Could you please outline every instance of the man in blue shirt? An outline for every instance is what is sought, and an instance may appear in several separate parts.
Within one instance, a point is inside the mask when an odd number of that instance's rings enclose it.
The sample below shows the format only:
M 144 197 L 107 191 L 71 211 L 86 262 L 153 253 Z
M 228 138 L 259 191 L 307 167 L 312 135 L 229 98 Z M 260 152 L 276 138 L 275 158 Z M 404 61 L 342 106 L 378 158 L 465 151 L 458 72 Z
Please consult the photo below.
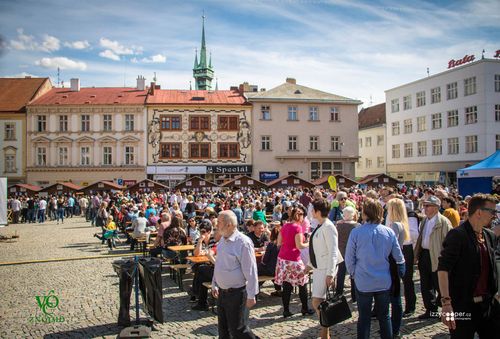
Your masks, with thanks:
M 370 323 L 372 300 L 375 299 L 375 307 L 380 327 L 380 334 L 382 339 L 393 339 L 391 320 L 389 314 L 390 293 L 392 283 L 389 265 L 389 256 L 392 255 L 398 267 L 398 274 L 400 278 L 405 274 L 405 260 L 394 232 L 389 228 L 379 223 L 383 220 L 383 209 L 380 202 L 368 198 L 363 204 L 362 218 L 365 223 L 351 231 L 346 250 L 345 261 L 347 269 L 355 281 L 359 315 L 357 326 L 358 338 L 368 339 L 370 335 Z

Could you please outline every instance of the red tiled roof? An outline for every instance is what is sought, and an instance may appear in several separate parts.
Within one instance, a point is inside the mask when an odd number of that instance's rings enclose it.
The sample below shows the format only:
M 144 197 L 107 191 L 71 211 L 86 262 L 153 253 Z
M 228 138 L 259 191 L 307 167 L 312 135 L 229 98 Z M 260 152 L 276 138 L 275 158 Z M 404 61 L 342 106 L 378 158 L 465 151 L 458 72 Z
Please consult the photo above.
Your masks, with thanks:
M 147 104 L 166 104 L 199 105 L 242 105 L 247 104 L 245 97 L 237 91 L 225 90 L 212 91 L 202 90 L 164 90 L 156 89 L 153 95 L 149 94 L 146 101 Z
M 48 78 L 0 78 L 0 111 L 7 112 L 24 112 L 24 108 L 34 96 L 45 81 L 48 81 Z
M 15 186 L 27 189 L 27 190 L 36 191 L 40 191 L 42 188 L 38 186 L 26 184 L 16 184 L 12 186 Z
M 302 182 L 304 182 L 312 185 L 312 182 L 309 181 L 301 178 L 297 176 L 292 174 L 288 174 L 280 177 L 274 180 L 267 183 L 268 188 L 269 187 L 272 186 L 277 183 L 281 182 L 281 180 L 283 180 L 287 179 L 291 177 L 295 179 L 298 179 Z
M 400 181 L 387 175 L 383 173 L 379 173 L 381 174 L 368 175 L 364 177 L 360 180 L 359 181 L 360 184 L 365 184 L 370 182 L 374 179 L 380 177 L 388 178 L 397 182 L 401 182 Z
M 377 105 L 362 109 L 358 116 L 358 123 L 359 129 L 368 128 L 368 127 L 380 125 L 386 123 L 386 117 L 385 113 L 386 109 L 385 102 Z
M 105 181 L 100 181 L 100 182 L 105 184 L 118 190 L 122 190 L 124 187 L 114 183 L 115 182 Z
M 54 88 L 50 91 L 33 102 L 32 105 L 82 105 L 86 104 L 99 105 L 115 105 L 120 104 L 127 105 L 134 104 L 143 105 L 145 102 L 147 91 L 145 90 L 141 91 L 134 88 L 120 88 L 116 87 L 108 88 L 100 87 L 93 88 L 81 88 L 80 91 L 73 91 L 69 88 Z

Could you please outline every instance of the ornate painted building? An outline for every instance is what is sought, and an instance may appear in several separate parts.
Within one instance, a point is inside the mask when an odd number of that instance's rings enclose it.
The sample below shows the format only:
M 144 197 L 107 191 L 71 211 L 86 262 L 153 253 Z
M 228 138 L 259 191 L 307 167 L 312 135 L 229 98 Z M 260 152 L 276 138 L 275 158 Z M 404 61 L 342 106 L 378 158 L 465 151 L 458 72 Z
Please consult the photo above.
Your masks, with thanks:
M 26 182 L 26 105 L 50 90 L 52 86 L 49 78 L 0 78 L 0 138 L 1 142 L 0 155 L 0 176 L 7 177 L 9 185 Z
M 162 90 L 152 85 L 147 98 L 148 144 L 148 153 L 147 170 L 148 178 L 165 183 L 172 186 L 192 175 L 197 175 L 210 181 L 220 183 L 239 174 L 246 174 L 251 175 L 252 169 L 251 162 L 252 158 L 251 135 L 251 106 L 237 90 L 212 91 L 192 90 Z
M 136 88 L 80 88 L 79 79 L 71 79 L 71 88 L 54 88 L 46 94 L 28 105 L 27 118 L 27 182 L 41 186 L 47 186 L 54 183 L 68 181 L 84 186 L 100 180 L 106 180 L 127 183 L 132 183 L 145 178 L 146 151 L 146 118 L 145 101 L 147 93 L 144 78 L 139 77 Z

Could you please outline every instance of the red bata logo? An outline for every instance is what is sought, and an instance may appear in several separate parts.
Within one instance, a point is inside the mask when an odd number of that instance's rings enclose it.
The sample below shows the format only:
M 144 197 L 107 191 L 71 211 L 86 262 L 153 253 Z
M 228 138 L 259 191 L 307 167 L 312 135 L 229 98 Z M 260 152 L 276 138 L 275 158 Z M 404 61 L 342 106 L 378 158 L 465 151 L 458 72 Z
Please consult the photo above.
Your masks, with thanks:
M 498 50 L 497 50 L 494 56 L 494 58 L 500 58 L 500 49 Z
M 475 60 L 475 56 L 473 55 L 465 55 L 462 59 L 456 60 L 453 59 L 449 61 L 448 65 L 448 69 L 464 64 Z M 497 51 L 497 55 L 498 53 L 500 51 Z

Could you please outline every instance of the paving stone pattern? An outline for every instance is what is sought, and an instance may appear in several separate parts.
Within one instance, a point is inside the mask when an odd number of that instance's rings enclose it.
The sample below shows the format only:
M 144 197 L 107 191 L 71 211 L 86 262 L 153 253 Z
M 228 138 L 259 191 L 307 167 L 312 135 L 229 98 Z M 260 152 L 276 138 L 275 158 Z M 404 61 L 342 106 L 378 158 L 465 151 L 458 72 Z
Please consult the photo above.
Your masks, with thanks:
M 27 224 L 11 225 L 0 229 L 0 235 L 10 235 L 17 233 L 20 237 L 14 242 L 0 242 L 0 262 L 14 262 L 58 258 L 75 258 L 93 256 L 97 259 L 48 262 L 0 266 L 0 292 L 2 299 L 0 306 L 0 338 L 116 338 L 121 328 L 116 325 L 119 305 L 118 278 L 112 267 L 112 262 L 118 258 L 108 256 L 112 254 L 131 254 L 127 244 L 118 244 L 118 249 L 111 251 L 92 235 L 100 229 L 91 226 L 82 218 L 66 219 L 64 225 L 49 221 L 42 224 Z M 188 295 L 180 290 L 165 271 L 163 278 L 163 307 L 166 323 L 155 325 L 157 331 L 152 332 L 152 338 L 217 338 L 217 317 L 211 312 L 191 311 Z M 291 311 L 298 314 L 286 319 L 282 318 L 281 299 L 269 295 L 273 290 L 273 285 L 267 281 L 262 290 L 262 295 L 250 314 L 250 326 L 260 338 L 316 338 L 320 324 L 315 316 L 303 317 L 300 313 L 300 303 L 296 294 L 292 302 Z M 420 296 L 418 296 L 417 312 L 415 316 L 404 320 L 402 332 L 405 338 L 448 338 L 447 329 L 438 321 L 419 321 L 416 316 L 424 311 Z M 59 300 L 58 308 L 53 311 L 55 316 L 63 316 L 65 321 L 56 323 L 39 323 L 33 320 L 42 313 L 35 296 L 40 296 L 42 302 L 52 289 Z M 357 305 L 351 303 L 353 318 L 332 327 L 332 338 L 356 338 Z M 373 320 L 371 337 L 378 338 L 378 322 Z M 190 275 L 186 274 L 185 284 L 188 288 Z M 132 297 L 132 310 L 135 301 Z

